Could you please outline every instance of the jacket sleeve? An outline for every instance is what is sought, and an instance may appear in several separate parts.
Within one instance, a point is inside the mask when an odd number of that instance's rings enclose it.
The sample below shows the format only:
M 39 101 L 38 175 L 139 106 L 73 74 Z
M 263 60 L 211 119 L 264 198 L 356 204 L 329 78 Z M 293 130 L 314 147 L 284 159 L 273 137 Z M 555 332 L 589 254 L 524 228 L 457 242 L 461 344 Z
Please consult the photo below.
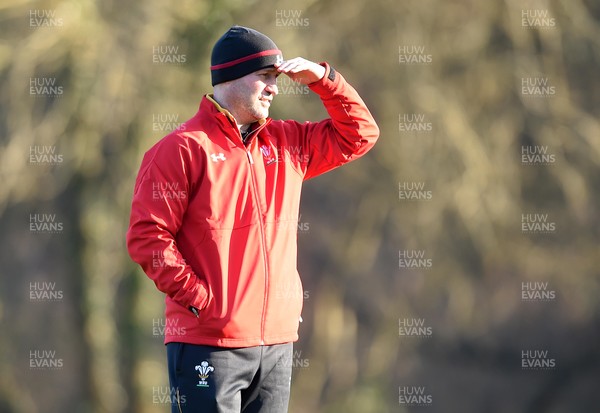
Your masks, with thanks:
M 208 289 L 206 283 L 198 277 L 186 262 L 176 243 L 176 235 L 181 225 L 184 214 L 187 208 L 192 182 L 190 178 L 192 165 L 190 150 L 184 139 L 176 135 L 168 135 L 150 150 L 145 155 L 136 181 L 127 236 L 127 248 L 132 259 L 140 265 L 149 278 L 153 280 L 158 289 L 186 308 L 192 307 L 203 309 L 208 301 Z
M 337 72 L 326 63 L 322 63 L 326 70 L 325 76 L 320 80 L 309 85 L 310 89 L 319 95 L 330 117 L 320 122 L 309 122 L 302 125 L 303 146 L 308 149 L 308 160 L 304 179 L 312 178 L 362 156 L 373 147 L 379 136 L 379 128 L 364 102 L 353 87 Z

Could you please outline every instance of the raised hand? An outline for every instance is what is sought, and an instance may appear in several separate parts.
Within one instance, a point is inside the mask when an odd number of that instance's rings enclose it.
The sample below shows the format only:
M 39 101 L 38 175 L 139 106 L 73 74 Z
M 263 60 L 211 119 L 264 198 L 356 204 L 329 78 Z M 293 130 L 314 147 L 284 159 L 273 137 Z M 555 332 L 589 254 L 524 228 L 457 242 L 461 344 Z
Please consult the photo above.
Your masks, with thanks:
M 306 85 L 322 79 L 325 74 L 326 68 L 314 62 L 305 59 L 301 57 L 296 57 L 275 65 L 278 72 L 286 75 L 293 80 L 301 84 Z

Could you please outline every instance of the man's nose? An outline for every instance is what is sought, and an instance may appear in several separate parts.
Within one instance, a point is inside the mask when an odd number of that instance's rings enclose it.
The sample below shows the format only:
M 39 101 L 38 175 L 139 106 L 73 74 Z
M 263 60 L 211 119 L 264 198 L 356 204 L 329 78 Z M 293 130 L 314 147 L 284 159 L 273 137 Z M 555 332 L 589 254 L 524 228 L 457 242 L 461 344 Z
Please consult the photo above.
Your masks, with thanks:
M 274 96 L 278 94 L 278 89 L 277 85 L 276 80 L 271 81 L 273 82 L 269 82 L 265 88 L 265 92 L 266 91 Z

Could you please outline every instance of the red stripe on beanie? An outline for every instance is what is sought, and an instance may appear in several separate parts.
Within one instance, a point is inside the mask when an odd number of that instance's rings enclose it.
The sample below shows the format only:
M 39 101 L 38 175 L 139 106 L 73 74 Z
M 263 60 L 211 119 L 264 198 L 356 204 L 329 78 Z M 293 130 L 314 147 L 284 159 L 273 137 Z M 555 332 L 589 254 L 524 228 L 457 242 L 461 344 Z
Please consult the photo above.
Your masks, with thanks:
M 278 49 L 269 50 L 263 51 L 253 54 L 221 64 L 211 66 L 209 70 L 215 70 L 227 68 L 259 57 L 279 54 L 283 53 Z

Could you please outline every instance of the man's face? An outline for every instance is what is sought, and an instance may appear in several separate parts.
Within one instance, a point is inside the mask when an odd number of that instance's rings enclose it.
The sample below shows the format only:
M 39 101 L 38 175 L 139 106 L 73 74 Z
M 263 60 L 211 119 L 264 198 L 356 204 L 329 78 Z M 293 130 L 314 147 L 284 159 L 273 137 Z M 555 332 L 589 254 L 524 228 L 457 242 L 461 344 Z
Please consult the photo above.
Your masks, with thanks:
M 228 108 L 232 113 L 239 124 L 248 124 L 267 117 L 269 113 L 269 108 L 274 97 L 278 92 L 276 81 L 279 74 L 274 67 L 270 67 L 256 71 L 238 79 L 232 80 L 228 86 L 227 94 Z

